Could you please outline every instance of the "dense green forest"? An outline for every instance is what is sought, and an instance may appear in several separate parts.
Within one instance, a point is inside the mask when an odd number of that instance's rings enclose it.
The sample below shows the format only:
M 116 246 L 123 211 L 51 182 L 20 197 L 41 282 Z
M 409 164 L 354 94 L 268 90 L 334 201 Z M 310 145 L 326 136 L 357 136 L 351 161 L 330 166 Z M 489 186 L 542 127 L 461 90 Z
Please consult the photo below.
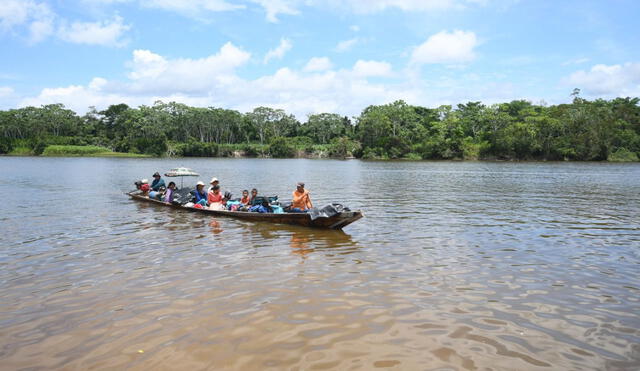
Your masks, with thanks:
M 125 104 L 113 105 L 103 111 L 92 110 L 81 116 L 59 104 L 0 111 L 0 153 L 41 155 L 48 147 L 63 154 L 64 146 L 99 146 L 113 151 L 164 156 L 259 156 L 284 157 L 308 156 L 377 159 L 459 159 L 637 161 L 640 154 L 640 98 L 599 99 L 591 101 L 581 98 L 576 88 L 572 103 L 548 106 L 534 104 L 524 100 L 488 105 L 477 102 L 432 108 L 410 105 L 402 101 L 366 107 L 359 116 L 351 118 L 329 113 L 310 115 L 304 123 L 282 110 L 259 107 L 248 113 L 214 107 L 199 108 L 173 102 L 169 103 L 157 102 L 152 106 L 129 107 Z

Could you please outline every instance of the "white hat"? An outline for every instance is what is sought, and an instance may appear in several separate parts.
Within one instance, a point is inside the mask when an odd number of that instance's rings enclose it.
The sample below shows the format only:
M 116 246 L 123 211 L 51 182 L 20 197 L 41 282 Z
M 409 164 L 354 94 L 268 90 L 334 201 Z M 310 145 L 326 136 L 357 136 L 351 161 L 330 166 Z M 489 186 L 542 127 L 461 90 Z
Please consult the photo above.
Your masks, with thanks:
M 196 185 L 198 185 L 196 186 L 200 185 L 204 186 L 205 185 L 202 181 L 198 181 Z
M 219 181 L 216 177 L 213 177 L 210 182 L 211 183 L 215 183 L 213 182 Z
M 148 182 L 148 179 L 142 179 L 141 182 L 143 184 L 148 184 L 149 180 Z

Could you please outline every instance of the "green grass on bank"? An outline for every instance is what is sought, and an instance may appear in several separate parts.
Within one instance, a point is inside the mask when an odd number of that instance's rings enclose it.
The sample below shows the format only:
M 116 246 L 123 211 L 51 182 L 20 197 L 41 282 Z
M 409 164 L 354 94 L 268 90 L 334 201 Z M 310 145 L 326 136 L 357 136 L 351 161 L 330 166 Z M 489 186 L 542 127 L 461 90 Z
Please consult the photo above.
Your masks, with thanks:
M 147 155 L 127 153 L 112 152 L 110 149 L 98 146 L 87 146 L 65 145 L 48 145 L 41 155 L 47 157 L 66 156 L 89 157 L 151 157 Z
M 33 154 L 32 150 L 28 147 L 24 146 L 20 146 L 13 148 L 11 152 L 8 153 L 8 155 L 13 156 L 29 156 L 33 155 Z
M 88 146 L 66 145 L 48 145 L 42 154 L 44 156 L 68 156 L 72 155 L 81 156 L 93 155 L 101 153 L 108 153 L 112 151 L 108 148 L 97 146 Z
M 627 148 L 621 148 L 616 151 L 610 154 L 608 158 L 609 163 L 610 162 L 638 162 L 639 160 L 638 155 L 635 153 L 626 149 Z

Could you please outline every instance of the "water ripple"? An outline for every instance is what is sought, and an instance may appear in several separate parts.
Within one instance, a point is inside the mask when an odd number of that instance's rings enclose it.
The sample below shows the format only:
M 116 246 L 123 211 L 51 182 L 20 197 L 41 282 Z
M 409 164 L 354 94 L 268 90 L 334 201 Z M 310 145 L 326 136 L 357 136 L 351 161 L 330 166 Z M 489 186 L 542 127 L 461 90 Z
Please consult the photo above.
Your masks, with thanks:
M 634 164 L 395 162 L 283 160 L 183 159 L 177 164 L 172 160 L 0 158 L 0 189 L 5 195 L 38 193 L 38 199 L 7 198 L 4 215 L 0 219 L 0 363 L 7 369 L 169 369 L 486 369 L 640 369 L 640 278 L 637 273 L 640 262 L 640 166 Z M 365 211 L 366 217 L 343 232 L 317 230 L 209 217 L 133 202 L 123 195 L 134 179 L 180 165 L 193 167 L 205 175 L 222 178 L 223 188 L 234 192 L 253 187 L 286 200 L 297 180 L 306 180 L 316 204 L 338 200 Z M 55 188 L 41 181 L 55 178 Z

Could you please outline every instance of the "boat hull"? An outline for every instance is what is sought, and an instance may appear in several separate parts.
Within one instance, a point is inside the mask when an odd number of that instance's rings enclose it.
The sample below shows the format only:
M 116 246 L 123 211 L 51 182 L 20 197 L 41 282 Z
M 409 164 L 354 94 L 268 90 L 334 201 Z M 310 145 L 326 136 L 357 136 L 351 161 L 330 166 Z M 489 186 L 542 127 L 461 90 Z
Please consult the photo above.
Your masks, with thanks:
M 340 230 L 363 217 L 362 211 L 344 211 L 339 214 L 326 218 L 317 218 L 313 221 L 307 213 L 286 213 L 282 214 L 230 211 L 202 209 L 191 207 L 187 207 L 180 205 L 169 204 L 158 200 L 151 199 L 136 192 L 131 192 L 126 194 L 136 201 L 146 202 L 157 205 L 186 211 L 195 212 L 216 216 L 230 217 L 250 221 L 276 223 L 302 226 L 306 227 L 330 229 Z

